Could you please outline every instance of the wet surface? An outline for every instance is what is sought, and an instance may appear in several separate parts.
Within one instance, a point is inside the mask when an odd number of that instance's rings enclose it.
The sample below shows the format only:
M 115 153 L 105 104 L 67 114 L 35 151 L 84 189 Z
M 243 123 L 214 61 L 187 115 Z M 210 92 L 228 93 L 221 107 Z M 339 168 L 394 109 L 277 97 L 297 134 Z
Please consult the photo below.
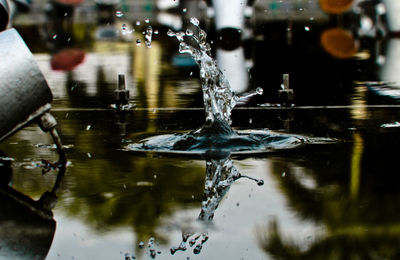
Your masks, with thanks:
M 69 162 L 51 212 L 43 211 L 43 204 L 37 204 L 46 192 L 52 190 L 57 177 L 57 170 L 52 170 L 43 175 L 44 161 L 54 162 L 58 157 L 52 139 L 35 125 L 26 127 L 1 143 L 1 201 L 10 201 L 6 210 L 0 212 L 0 228 L 6 231 L 10 223 L 42 242 L 34 246 L 41 258 L 48 252 L 47 259 L 319 259 L 399 259 L 400 225 L 397 150 L 400 144 L 400 104 L 390 95 L 380 95 L 364 81 L 393 81 L 386 67 L 391 61 L 385 42 L 395 42 L 399 39 L 363 39 L 357 55 L 349 59 L 338 59 L 331 56 L 320 46 L 319 37 L 323 30 L 335 24 L 326 17 L 318 22 L 298 21 L 292 25 L 293 34 L 288 43 L 286 22 L 264 22 L 254 27 L 254 37 L 242 45 L 247 61 L 249 68 L 244 67 L 248 91 L 263 87 L 264 95 L 253 97 L 232 110 L 232 127 L 236 130 L 271 130 L 282 133 L 335 139 L 339 142 L 265 154 L 242 155 L 214 154 L 203 156 L 168 155 L 153 153 L 126 152 L 123 148 L 147 136 L 188 132 L 204 125 L 204 114 L 198 68 L 188 58 L 178 53 L 177 42 L 165 35 L 168 28 L 150 20 L 154 34 L 151 48 L 146 47 L 142 31 L 146 31 L 146 20 L 141 19 L 142 27 L 137 26 L 135 21 L 126 24 L 135 30 L 130 41 L 122 37 L 113 40 L 95 39 L 96 25 L 86 26 L 74 24 L 62 42 L 48 27 L 15 25 L 31 49 L 53 92 L 52 114 L 56 117 Z M 51 66 L 52 55 L 68 42 L 85 51 L 85 60 L 70 72 L 55 71 Z M 112 107 L 119 74 L 125 74 L 132 109 L 118 112 Z M 294 107 L 278 107 L 283 73 L 290 73 L 290 85 L 295 94 Z M 1 237 L 1 244 L 11 243 L 20 253 L 18 238 L 6 241 Z M 20 218 L 35 219 L 35 227 L 21 224 Z M 0 246 L 0 259 L 7 259 L 9 252 Z M 32 37 L 32 28 L 43 33 L 46 37 Z M 123 22 L 115 17 L 114 28 L 119 31 Z M 386 63 L 380 65 L 376 62 L 386 54 Z M 20 208 L 21 203 L 30 209 L 28 213 Z M 136 39 L 144 43 L 137 46 Z M 16 196 L 16 192 L 29 196 Z M 210 38 L 214 37 L 210 27 Z

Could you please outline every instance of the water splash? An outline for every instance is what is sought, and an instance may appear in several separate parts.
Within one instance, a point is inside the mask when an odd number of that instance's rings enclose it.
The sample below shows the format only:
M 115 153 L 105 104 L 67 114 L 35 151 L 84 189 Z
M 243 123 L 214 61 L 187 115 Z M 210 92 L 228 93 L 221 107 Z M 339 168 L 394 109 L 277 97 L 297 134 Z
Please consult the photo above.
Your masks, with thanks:
M 206 161 L 206 170 L 203 197 L 201 208 L 198 218 L 199 221 L 206 222 L 212 221 L 215 213 L 220 203 L 227 193 L 234 182 L 241 178 L 246 178 L 255 181 L 260 186 L 264 184 L 263 180 L 256 179 L 252 177 L 243 175 L 238 171 L 228 153 L 224 156 L 217 158 L 208 158 Z M 182 240 L 178 246 L 171 247 L 170 250 L 171 254 L 174 254 L 178 251 L 187 251 L 187 242 L 191 248 L 193 246 L 193 253 L 198 254 L 200 253 L 204 245 L 209 239 L 207 232 L 197 233 L 190 229 L 188 230 L 182 230 Z
M 152 40 L 153 30 L 152 26 L 148 26 L 146 29 L 145 34 L 145 43 L 147 48 L 151 48 L 152 46 Z
M 220 202 L 229 190 L 232 184 L 237 180 L 241 178 L 246 178 L 254 181 L 260 186 L 264 184 L 263 180 L 256 179 L 252 177 L 241 174 L 234 165 L 231 158 L 229 156 L 221 158 L 215 159 L 216 158 L 211 158 L 206 161 L 206 178 L 201 211 L 199 215 L 198 219 L 204 221 L 209 221 L 213 219 L 216 210 Z
M 217 66 L 216 61 L 211 56 L 211 46 L 206 42 L 207 33 L 199 27 L 200 21 L 196 18 L 193 17 L 189 20 L 194 27 L 194 29 L 187 29 L 186 32 L 174 32 L 170 29 L 167 34 L 171 37 L 175 37 L 179 42 L 179 52 L 183 54 L 186 53 L 190 55 L 198 65 L 200 70 L 200 77 L 203 94 L 203 99 L 206 115 L 206 120 L 204 128 L 212 127 L 215 122 L 221 122 L 222 124 L 229 125 L 231 124 L 231 113 L 240 97 L 235 95 L 223 74 Z
M 264 92 L 262 88 L 258 88 L 252 92 L 244 93 L 239 95 L 233 92 L 228 81 L 217 66 L 216 62 L 211 56 L 211 49 L 210 44 L 206 41 L 207 33 L 200 28 L 198 19 L 194 17 L 190 19 L 191 26 L 184 31 L 175 32 L 170 29 L 167 33 L 168 36 L 176 38 L 179 43 L 179 52 L 182 54 L 189 54 L 198 65 L 201 84 L 203 95 L 203 100 L 205 112 L 205 124 L 200 128 L 184 134 L 159 135 L 143 140 L 139 143 L 129 144 L 125 149 L 131 151 L 154 151 L 168 153 L 187 153 L 204 154 L 210 151 L 218 151 L 222 153 L 228 152 L 233 154 L 256 153 L 267 152 L 284 149 L 291 149 L 306 144 L 331 142 L 335 140 L 324 138 L 313 138 L 297 135 L 288 135 L 266 131 L 234 131 L 231 127 L 231 114 L 233 109 L 238 103 L 255 95 L 260 95 Z M 149 39 L 151 39 L 152 28 L 149 32 Z

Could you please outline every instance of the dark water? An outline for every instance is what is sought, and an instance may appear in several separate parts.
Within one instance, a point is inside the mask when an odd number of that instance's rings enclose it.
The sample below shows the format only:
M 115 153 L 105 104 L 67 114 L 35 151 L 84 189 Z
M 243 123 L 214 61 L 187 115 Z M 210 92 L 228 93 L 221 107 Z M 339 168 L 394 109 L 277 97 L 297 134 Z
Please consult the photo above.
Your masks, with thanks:
M 51 49 L 44 39 L 30 38 L 32 28 L 41 32 L 42 27 L 16 25 L 29 44 L 54 94 L 52 113 L 57 119 L 69 164 L 57 195 L 58 199 L 51 212 L 33 211 L 11 200 L 7 194 L 24 194 L 36 201 L 53 188 L 58 172 L 53 170 L 42 176 L 43 160 L 54 161 L 58 159 L 51 138 L 34 125 L 25 128 L 2 143 L 2 183 L 7 182 L 12 170 L 11 190 L 1 188 L 2 204 L 8 206 L 0 214 L 0 227 L 15 236 L 1 236 L 2 245 L 11 245 L 21 254 L 22 236 L 44 243 L 22 243 L 34 253 L 47 259 L 125 259 L 133 255 L 138 259 L 323 259 L 399 259 L 400 196 L 397 153 L 400 142 L 400 108 L 394 99 L 377 95 L 354 81 L 381 80 L 379 72 L 384 68 L 376 65 L 373 55 L 368 59 L 334 59 L 319 46 L 319 35 L 331 22 L 309 24 L 311 31 L 304 30 L 304 23 L 295 23 L 293 42 L 287 46 L 284 22 L 259 24 L 255 27 L 258 38 L 245 42 L 243 51 L 253 63 L 248 82 L 248 90 L 263 86 L 264 93 L 235 108 L 232 113 L 232 127 L 236 130 L 271 130 L 281 133 L 338 139 L 337 143 L 303 147 L 287 151 L 249 155 L 214 154 L 202 156 L 167 155 L 156 153 L 136 153 L 124 151 L 124 147 L 151 135 L 182 133 L 201 127 L 205 121 L 197 66 L 178 54 L 177 47 L 166 35 L 166 28 L 153 23 L 153 29 L 161 31 L 154 37 L 151 49 L 136 45 L 135 39 L 143 36 L 139 30 L 131 42 L 119 39 L 114 41 L 96 40 L 91 36 L 97 27 L 75 24 L 71 32 L 74 46 L 86 50 L 86 61 L 70 73 L 52 71 L 50 67 Z M 110 108 L 117 85 L 117 74 L 126 74 L 133 109 L 119 113 Z M 283 108 L 265 105 L 279 103 L 278 93 L 283 73 L 289 73 L 295 93 L 295 108 Z M 2 246 L 0 250 L 0 260 L 16 257 Z M 372 54 L 376 53 L 376 41 L 366 41 L 365 48 Z

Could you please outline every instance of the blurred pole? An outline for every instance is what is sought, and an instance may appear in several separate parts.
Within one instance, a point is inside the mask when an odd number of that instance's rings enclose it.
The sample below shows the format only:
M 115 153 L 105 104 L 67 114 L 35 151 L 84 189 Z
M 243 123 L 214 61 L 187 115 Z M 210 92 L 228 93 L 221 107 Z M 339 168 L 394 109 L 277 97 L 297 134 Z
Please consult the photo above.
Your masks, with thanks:
M 385 3 L 386 8 L 386 12 L 388 28 L 391 33 L 400 33 L 400 1 L 398 0 L 383 0 L 384 5 Z
M 244 10 L 247 5 L 247 0 L 230 0 L 229 2 L 225 0 L 211 0 L 215 11 L 215 20 L 217 32 L 225 28 L 234 28 L 240 30 L 242 30 L 244 26 Z
M 0 0 L 0 31 L 2 31 L 6 29 L 9 21 L 9 14 L 10 10 L 9 6 L 7 2 L 7 0 Z

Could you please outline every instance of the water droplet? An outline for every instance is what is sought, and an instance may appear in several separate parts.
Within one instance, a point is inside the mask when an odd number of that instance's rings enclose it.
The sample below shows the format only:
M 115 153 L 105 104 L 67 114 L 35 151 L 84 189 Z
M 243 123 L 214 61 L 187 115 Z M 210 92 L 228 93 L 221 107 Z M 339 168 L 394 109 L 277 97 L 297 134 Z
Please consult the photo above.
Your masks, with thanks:
M 136 45 L 139 45 L 137 46 L 141 45 L 141 40 L 139 39 L 136 40 Z
M 151 48 L 152 46 L 152 37 L 153 31 L 152 26 L 148 26 L 146 29 L 145 36 L 145 43 L 148 48 Z
M 52 36 L 52 39 L 56 39 L 58 36 L 59 35 L 55 34 Z
M 143 248 L 145 243 L 142 241 L 140 241 L 139 244 L 139 248 Z
M 190 76 L 194 75 L 193 74 L 192 70 L 190 73 Z
M 122 24 L 121 28 L 121 32 L 123 36 L 124 35 L 128 33 L 128 26 L 126 24 Z
M 146 22 L 144 23 L 149 23 L 150 21 L 149 17 L 148 19 L 147 17 L 144 21 Z
M 264 185 L 264 181 L 262 180 L 258 180 L 257 183 L 258 186 L 260 186 Z
M 140 21 L 136 21 L 136 25 L 138 26 L 142 23 Z
M 240 206 L 239 202 L 237 202 L 236 205 L 238 208 Z
M 118 17 L 122 17 L 124 15 L 122 11 L 116 11 L 115 15 Z
M 174 37 L 176 35 L 175 32 L 170 29 L 167 31 L 167 35 L 170 37 Z
M 90 158 L 92 157 L 90 153 L 87 153 L 87 157 Z
M 185 14 L 187 12 L 187 8 L 183 8 L 182 12 L 183 11 Z
M 64 12 L 64 17 L 68 16 L 68 15 L 67 11 L 65 14 Z
M 283 172 L 281 176 L 284 177 L 286 176 L 286 172 Z
M 252 118 L 249 119 L 249 124 L 252 124 Z
M 305 31 L 310 31 L 310 28 L 307 26 L 304 27 Z
M 91 125 L 87 125 L 86 129 L 88 132 L 91 128 Z
M 263 89 L 261 87 L 257 87 L 256 92 L 258 95 L 262 95 L 263 93 Z
M 71 41 L 71 37 L 70 36 L 67 40 L 69 43 Z
M 199 22 L 200 23 L 198 19 L 194 17 L 190 18 L 190 23 L 191 23 L 196 26 L 199 26 Z
M 159 30 L 155 29 L 154 32 L 155 35 L 158 35 L 159 34 Z
M 186 30 L 186 35 L 189 36 L 193 36 L 193 31 L 189 29 Z

